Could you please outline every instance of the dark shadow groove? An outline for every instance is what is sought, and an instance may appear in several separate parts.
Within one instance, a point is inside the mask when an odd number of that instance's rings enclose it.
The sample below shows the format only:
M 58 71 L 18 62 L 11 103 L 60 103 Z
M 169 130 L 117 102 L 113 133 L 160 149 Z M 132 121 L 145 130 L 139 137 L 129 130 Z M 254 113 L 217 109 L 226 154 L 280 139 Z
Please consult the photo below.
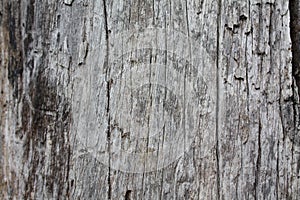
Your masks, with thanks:
M 219 89 L 220 80 L 219 75 L 221 70 L 218 68 L 220 68 L 219 63 L 220 65 L 220 43 L 221 43 L 220 39 L 221 35 L 220 34 L 221 30 L 221 26 L 222 22 L 221 23 L 222 9 L 222 0 L 218 0 L 218 5 L 217 24 L 217 40 L 216 65 L 217 69 L 215 70 L 217 71 L 216 76 L 216 96 L 217 100 L 216 105 L 216 131 L 215 135 L 216 139 L 216 152 L 217 172 L 217 199 L 220 200 L 221 198 L 221 184 L 220 165 L 220 149 L 219 138 L 219 134 L 220 128 L 219 130 L 220 121 L 219 117 L 220 113 L 219 114 L 220 102 L 220 87 Z
M 292 44 L 292 64 L 293 76 L 296 82 L 297 87 L 300 88 L 300 1 L 298 0 L 290 0 L 289 2 L 290 16 L 290 32 Z

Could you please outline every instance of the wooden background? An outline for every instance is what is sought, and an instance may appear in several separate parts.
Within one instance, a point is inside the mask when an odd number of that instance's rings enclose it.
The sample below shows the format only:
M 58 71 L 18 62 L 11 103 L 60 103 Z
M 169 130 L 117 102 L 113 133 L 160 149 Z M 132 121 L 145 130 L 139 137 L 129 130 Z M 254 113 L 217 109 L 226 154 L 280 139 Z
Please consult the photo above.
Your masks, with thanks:
M 299 98 L 297 86 L 300 82 L 299 74 L 300 30 L 300 0 L 151 0 L 50 0 L 46 1 L 26 0 L 1 0 L 0 5 L 0 157 L 0 199 L 230 199 L 300 199 L 300 163 Z

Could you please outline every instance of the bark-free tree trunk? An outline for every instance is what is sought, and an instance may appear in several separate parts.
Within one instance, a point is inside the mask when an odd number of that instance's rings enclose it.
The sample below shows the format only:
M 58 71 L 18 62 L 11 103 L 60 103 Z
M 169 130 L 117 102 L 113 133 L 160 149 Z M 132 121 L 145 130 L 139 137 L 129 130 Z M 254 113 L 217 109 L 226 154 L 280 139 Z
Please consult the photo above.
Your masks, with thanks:
M 172 1 L 126 0 L 101 0 L 97 1 L 79 0 L 42 1 L 30 0 L 2 0 L 0 4 L 0 112 L 0 199 L 237 199 L 300 199 L 300 153 L 299 112 L 300 60 L 300 0 L 176 0 Z

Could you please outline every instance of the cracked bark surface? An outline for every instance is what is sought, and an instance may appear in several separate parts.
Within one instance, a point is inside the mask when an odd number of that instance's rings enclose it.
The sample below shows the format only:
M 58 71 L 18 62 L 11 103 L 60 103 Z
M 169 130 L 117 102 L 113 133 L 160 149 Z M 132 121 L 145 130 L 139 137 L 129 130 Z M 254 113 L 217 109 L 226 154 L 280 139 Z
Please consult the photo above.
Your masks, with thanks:
M 0 199 L 232 199 L 300 199 L 300 153 L 299 112 L 300 4 L 299 0 L 227 0 L 209 1 L 182 0 L 166 1 L 146 0 L 98 1 L 76 0 L 54 1 L 18 0 L 2 0 L 0 9 Z

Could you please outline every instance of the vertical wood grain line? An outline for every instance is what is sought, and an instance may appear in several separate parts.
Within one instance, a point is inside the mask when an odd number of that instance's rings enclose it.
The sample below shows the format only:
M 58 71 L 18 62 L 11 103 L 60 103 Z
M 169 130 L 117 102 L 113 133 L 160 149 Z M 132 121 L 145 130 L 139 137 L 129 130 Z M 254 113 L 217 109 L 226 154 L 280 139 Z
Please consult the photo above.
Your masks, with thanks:
M 110 200 L 112 195 L 111 176 L 111 132 L 111 128 L 110 123 L 111 125 L 110 119 L 111 121 L 110 114 L 110 94 L 111 82 L 109 79 L 109 65 L 108 67 L 109 59 L 109 37 L 108 22 L 107 9 L 106 4 L 106 0 L 103 0 L 103 4 L 104 24 L 105 28 L 106 48 L 106 54 L 104 64 L 105 65 L 104 67 L 106 75 L 106 85 L 107 89 L 106 93 L 107 99 L 107 104 L 106 111 L 108 116 L 107 131 L 107 140 L 109 157 L 108 170 L 107 184 L 108 184 L 107 196 L 108 200 Z
M 220 198 L 221 190 L 220 171 L 220 162 L 219 158 L 220 154 L 219 145 L 219 124 L 220 126 L 219 118 L 220 112 L 219 114 L 220 102 L 220 88 L 219 86 L 220 82 L 219 78 L 220 74 L 220 69 L 219 63 L 221 62 L 220 57 L 220 40 L 221 22 L 222 2 L 222 0 L 218 0 L 218 5 L 217 24 L 217 40 L 216 63 L 216 131 L 215 135 L 216 143 L 216 152 L 217 172 L 217 199 L 219 200 Z

